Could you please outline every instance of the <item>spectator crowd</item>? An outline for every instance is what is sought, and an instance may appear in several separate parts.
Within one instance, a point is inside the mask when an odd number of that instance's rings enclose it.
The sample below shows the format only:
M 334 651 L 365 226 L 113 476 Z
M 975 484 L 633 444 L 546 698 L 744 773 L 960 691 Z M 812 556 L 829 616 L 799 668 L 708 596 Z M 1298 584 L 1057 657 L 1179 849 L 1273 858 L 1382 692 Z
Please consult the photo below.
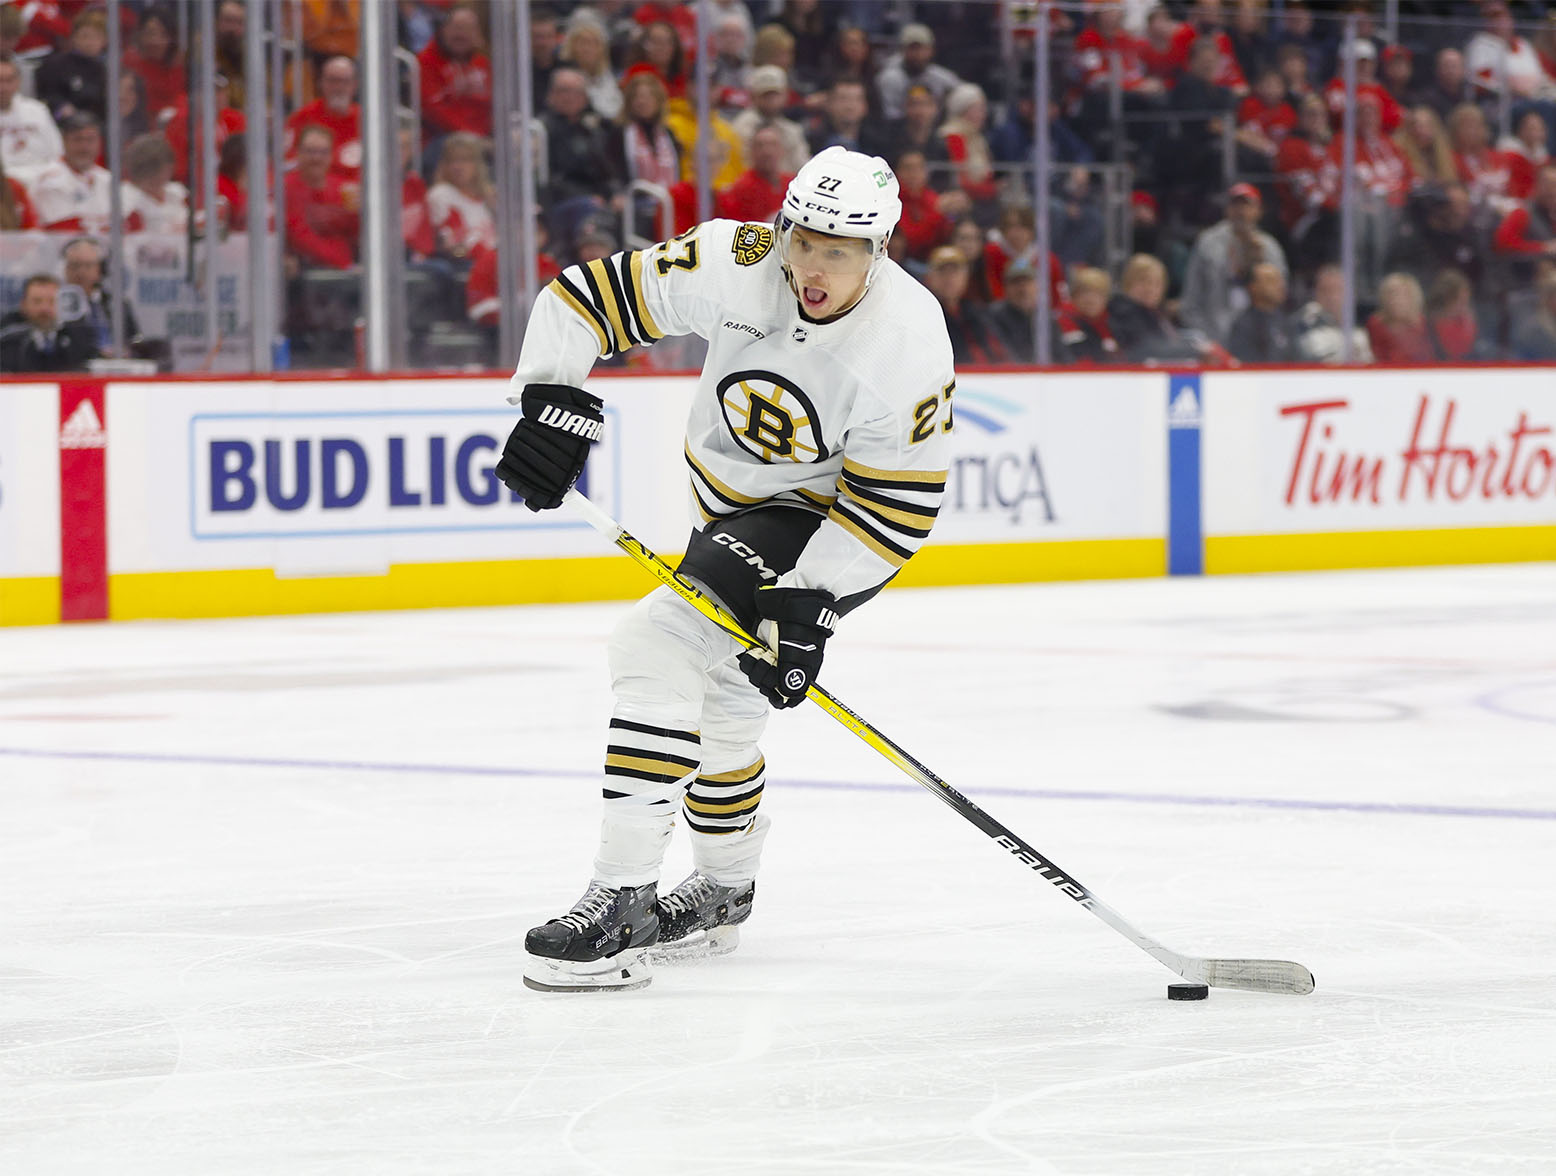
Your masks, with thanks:
M 530 63 L 537 120 L 540 280 L 568 265 L 685 231 L 698 217 L 697 55 L 711 80 L 706 146 L 714 215 L 770 222 L 792 175 L 810 154 L 836 144 L 885 157 L 898 175 L 904 210 L 890 250 L 941 302 L 959 364 L 1032 363 L 1042 340 L 1058 363 L 1260 363 L 1556 361 L 1556 5 L 1534 0 L 1401 1 L 1396 35 L 1385 33 L 1381 2 L 1093 0 L 1045 10 L 1012 3 L 882 4 L 853 0 L 711 0 L 712 22 L 699 43 L 695 3 L 598 1 L 531 8 Z M 192 14 L 175 0 L 124 0 L 120 84 L 109 94 L 107 7 L 99 0 L 10 0 L 0 5 L 0 233 L 36 229 L 62 234 L 58 268 L 12 283 L 20 302 L 0 323 L 0 365 L 9 371 L 77 368 L 114 350 L 105 274 L 114 179 L 105 166 L 105 126 L 116 121 L 125 143 L 119 191 L 123 230 L 201 237 L 246 229 L 250 196 L 281 212 L 294 362 L 301 366 L 351 365 L 363 193 L 358 51 L 360 0 L 300 0 L 301 50 L 287 63 L 284 159 L 250 177 L 244 139 L 246 0 L 215 3 L 215 142 L 203 144 Z M 403 74 L 398 117 L 403 241 L 412 335 L 474 340 L 474 358 L 493 357 L 501 262 L 492 161 L 491 11 L 487 0 L 396 0 L 398 43 L 417 63 Z M 1040 256 L 1032 187 L 1038 111 L 1031 68 L 1033 19 L 1045 19 L 1050 42 L 1048 256 Z M 123 306 L 125 352 L 159 355 Z M 1349 213 L 1355 250 L 1341 259 L 1343 211 Z M 215 168 L 216 204 L 204 208 L 205 169 Z M 1345 126 L 1354 128 L 1354 168 L 1344 158 Z M 1045 287 L 1051 319 L 1036 320 Z

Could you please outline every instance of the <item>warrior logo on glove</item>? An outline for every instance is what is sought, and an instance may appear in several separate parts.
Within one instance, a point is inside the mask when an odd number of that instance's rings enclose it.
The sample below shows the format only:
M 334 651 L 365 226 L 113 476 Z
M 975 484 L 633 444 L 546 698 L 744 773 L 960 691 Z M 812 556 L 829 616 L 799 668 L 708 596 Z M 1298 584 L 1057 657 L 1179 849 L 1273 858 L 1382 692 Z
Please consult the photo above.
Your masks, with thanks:
M 582 414 L 569 412 L 553 404 L 547 404 L 542 410 L 538 418 L 539 424 L 548 425 L 565 433 L 570 433 L 583 437 L 592 442 L 598 442 L 603 437 L 603 421 L 592 419 Z
M 536 512 L 557 508 L 582 473 L 592 445 L 603 436 L 603 403 L 597 396 L 570 385 L 532 383 L 525 386 L 521 399 L 524 416 L 511 432 L 495 470 L 505 485 L 523 497 L 528 508 Z

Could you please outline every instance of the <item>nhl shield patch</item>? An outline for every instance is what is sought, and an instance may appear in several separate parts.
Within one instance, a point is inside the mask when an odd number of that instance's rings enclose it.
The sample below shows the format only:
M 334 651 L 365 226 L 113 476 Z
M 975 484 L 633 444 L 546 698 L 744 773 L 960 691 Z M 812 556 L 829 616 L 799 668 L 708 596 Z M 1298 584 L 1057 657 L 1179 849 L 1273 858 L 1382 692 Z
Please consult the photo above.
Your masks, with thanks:
M 737 265 L 748 266 L 755 264 L 764 258 L 771 250 L 774 240 L 774 233 L 771 226 L 757 223 L 747 223 L 740 226 L 734 234 L 732 249 Z

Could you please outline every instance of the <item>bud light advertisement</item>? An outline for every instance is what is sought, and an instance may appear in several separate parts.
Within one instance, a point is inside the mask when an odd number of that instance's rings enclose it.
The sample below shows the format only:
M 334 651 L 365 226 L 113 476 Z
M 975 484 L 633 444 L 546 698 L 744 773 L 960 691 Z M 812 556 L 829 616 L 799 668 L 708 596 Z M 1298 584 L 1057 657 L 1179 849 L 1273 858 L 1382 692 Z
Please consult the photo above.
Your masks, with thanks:
M 199 414 L 190 418 L 190 528 L 195 539 L 306 537 L 519 529 L 545 525 L 580 525 L 570 516 L 534 513 L 500 481 L 494 469 L 518 412 L 501 408 L 373 411 L 328 413 Z M 612 452 L 604 445 L 593 456 L 578 487 L 586 494 L 611 483 Z

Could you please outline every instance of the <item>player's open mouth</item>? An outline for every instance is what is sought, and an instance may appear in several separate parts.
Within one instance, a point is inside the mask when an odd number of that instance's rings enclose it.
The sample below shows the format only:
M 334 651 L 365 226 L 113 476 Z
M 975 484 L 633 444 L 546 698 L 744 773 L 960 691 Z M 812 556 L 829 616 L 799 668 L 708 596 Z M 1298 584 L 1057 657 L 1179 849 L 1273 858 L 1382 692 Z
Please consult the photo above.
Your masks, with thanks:
M 827 291 L 813 287 L 807 286 L 802 289 L 802 297 L 807 307 L 815 308 L 824 304 L 828 297 Z

